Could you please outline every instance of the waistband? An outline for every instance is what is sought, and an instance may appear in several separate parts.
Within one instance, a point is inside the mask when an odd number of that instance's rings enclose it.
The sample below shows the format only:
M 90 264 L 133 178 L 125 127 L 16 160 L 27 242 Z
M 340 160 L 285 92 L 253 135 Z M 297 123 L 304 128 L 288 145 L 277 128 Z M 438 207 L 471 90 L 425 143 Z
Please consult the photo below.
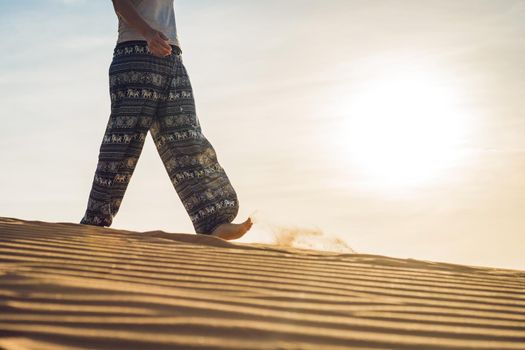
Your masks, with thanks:
M 126 41 L 118 43 L 116 45 L 113 52 L 113 57 L 116 57 L 124 55 L 139 54 L 149 54 L 153 55 L 148 48 L 147 41 L 143 40 L 133 40 L 129 41 Z M 175 45 L 170 45 L 172 48 L 172 54 L 166 57 L 175 56 L 179 56 L 183 53 L 179 46 Z

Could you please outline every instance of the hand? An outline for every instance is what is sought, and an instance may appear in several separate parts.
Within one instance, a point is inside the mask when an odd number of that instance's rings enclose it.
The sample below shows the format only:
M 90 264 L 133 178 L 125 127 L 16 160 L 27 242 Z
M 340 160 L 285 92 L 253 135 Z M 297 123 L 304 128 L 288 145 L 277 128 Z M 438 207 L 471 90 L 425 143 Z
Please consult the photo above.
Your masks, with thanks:
M 153 29 L 144 36 L 148 44 L 148 49 L 149 47 L 150 52 L 159 57 L 164 57 L 170 55 L 172 52 L 172 48 L 169 44 L 169 38 L 165 36 L 162 32 Z

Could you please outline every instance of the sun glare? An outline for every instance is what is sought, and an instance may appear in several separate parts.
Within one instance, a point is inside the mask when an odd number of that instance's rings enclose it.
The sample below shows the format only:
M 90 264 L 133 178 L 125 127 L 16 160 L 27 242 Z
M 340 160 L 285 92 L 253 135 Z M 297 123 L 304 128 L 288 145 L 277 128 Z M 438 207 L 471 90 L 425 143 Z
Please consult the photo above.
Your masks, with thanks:
M 454 88 L 448 85 L 437 76 L 427 73 L 412 73 L 391 75 L 369 81 L 354 94 L 344 108 L 344 124 L 341 129 L 345 156 L 351 163 L 353 167 L 363 174 L 365 182 L 375 185 L 399 187 L 426 184 L 435 180 L 458 159 L 460 152 L 459 147 L 465 136 L 466 129 L 464 112 L 461 106 L 461 100 Z

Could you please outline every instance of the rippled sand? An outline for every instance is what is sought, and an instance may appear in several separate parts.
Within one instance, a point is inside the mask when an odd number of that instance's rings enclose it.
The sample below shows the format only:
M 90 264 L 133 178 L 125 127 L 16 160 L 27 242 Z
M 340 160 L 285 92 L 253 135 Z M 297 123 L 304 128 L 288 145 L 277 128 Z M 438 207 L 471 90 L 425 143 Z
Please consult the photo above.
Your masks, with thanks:
M 161 231 L 137 232 L 92 227 L 69 223 L 49 223 L 0 217 L 0 349 L 112 349 L 446 349 L 525 349 L 525 272 L 390 258 L 382 256 L 332 253 L 259 244 L 237 244 L 202 235 L 165 233 Z

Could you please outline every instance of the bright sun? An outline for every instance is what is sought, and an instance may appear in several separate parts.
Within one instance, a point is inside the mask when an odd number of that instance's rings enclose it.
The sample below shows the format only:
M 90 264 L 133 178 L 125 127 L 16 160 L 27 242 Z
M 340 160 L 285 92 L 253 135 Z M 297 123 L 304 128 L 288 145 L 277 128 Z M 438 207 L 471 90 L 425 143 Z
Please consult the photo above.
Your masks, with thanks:
M 384 76 L 380 79 L 369 81 L 346 103 L 344 125 L 341 129 L 346 157 L 363 175 L 368 183 L 383 186 L 406 186 L 426 184 L 436 179 L 459 157 L 460 143 L 464 140 L 466 129 L 464 112 L 461 107 L 461 100 L 456 92 L 437 77 L 427 73 L 412 73 Z

